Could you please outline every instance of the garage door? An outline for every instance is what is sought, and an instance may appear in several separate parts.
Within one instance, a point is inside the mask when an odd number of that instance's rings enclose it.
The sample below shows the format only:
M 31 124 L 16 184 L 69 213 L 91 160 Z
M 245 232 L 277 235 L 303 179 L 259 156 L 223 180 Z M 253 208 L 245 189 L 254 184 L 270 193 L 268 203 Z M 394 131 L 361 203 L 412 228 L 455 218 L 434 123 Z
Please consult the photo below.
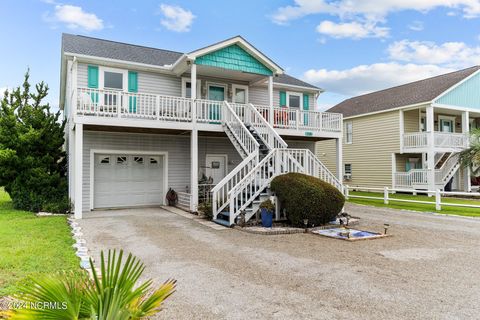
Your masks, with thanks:
M 163 200 L 165 196 L 164 183 L 164 160 L 163 156 L 155 155 L 137 155 L 115 154 L 96 154 L 94 168 L 94 208 L 107 208 L 141 206 L 158 205 L 163 204 Z

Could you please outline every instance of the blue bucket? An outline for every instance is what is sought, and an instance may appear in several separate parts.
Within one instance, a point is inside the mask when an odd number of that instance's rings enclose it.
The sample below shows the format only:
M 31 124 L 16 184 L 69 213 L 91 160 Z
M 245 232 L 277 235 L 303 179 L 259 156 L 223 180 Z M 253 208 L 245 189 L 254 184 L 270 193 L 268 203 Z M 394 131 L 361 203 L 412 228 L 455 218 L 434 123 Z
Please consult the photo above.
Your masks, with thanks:
M 262 208 L 261 211 L 261 216 L 262 226 L 266 228 L 271 228 L 273 223 L 273 212 L 266 210 L 268 209 Z

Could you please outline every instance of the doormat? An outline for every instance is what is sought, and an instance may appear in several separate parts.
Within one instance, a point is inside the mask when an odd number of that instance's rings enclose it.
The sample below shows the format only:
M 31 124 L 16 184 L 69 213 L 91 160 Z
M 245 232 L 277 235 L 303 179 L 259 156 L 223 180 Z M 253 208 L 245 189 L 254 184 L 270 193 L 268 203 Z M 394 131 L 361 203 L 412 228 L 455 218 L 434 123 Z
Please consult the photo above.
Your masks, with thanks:
M 387 237 L 391 235 L 361 230 L 346 228 L 328 228 L 330 229 L 317 230 L 311 231 L 312 233 L 327 237 L 344 240 L 349 241 L 353 241 L 373 239 Z

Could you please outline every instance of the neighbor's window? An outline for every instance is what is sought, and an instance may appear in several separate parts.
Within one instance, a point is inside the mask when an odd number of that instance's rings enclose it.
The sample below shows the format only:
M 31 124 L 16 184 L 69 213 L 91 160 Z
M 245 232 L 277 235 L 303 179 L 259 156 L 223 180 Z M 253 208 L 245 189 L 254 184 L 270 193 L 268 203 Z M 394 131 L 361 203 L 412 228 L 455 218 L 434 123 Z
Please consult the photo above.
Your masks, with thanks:
M 345 143 L 350 144 L 353 142 L 353 124 L 350 120 L 349 122 L 345 122 Z
M 293 108 L 300 108 L 301 96 L 296 94 L 289 94 L 288 97 L 288 107 Z
M 344 164 L 344 179 L 351 179 L 352 173 L 352 165 L 350 164 Z
M 104 88 L 124 90 L 123 89 L 123 74 L 121 73 L 105 71 L 104 74 Z

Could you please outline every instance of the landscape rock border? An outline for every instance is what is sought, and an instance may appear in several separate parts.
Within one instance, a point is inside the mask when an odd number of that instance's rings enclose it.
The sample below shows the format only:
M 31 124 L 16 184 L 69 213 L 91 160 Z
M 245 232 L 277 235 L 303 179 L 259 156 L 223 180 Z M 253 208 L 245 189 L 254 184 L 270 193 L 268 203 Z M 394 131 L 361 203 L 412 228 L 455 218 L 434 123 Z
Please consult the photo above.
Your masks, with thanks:
M 72 216 L 67 218 L 67 222 L 71 229 L 72 238 L 76 241 L 72 246 L 76 251 L 75 254 L 80 260 L 80 267 L 88 273 L 91 278 L 93 274 L 90 263 L 89 261 L 91 257 L 84 238 L 83 232 L 81 232 L 82 229 L 76 219 Z

